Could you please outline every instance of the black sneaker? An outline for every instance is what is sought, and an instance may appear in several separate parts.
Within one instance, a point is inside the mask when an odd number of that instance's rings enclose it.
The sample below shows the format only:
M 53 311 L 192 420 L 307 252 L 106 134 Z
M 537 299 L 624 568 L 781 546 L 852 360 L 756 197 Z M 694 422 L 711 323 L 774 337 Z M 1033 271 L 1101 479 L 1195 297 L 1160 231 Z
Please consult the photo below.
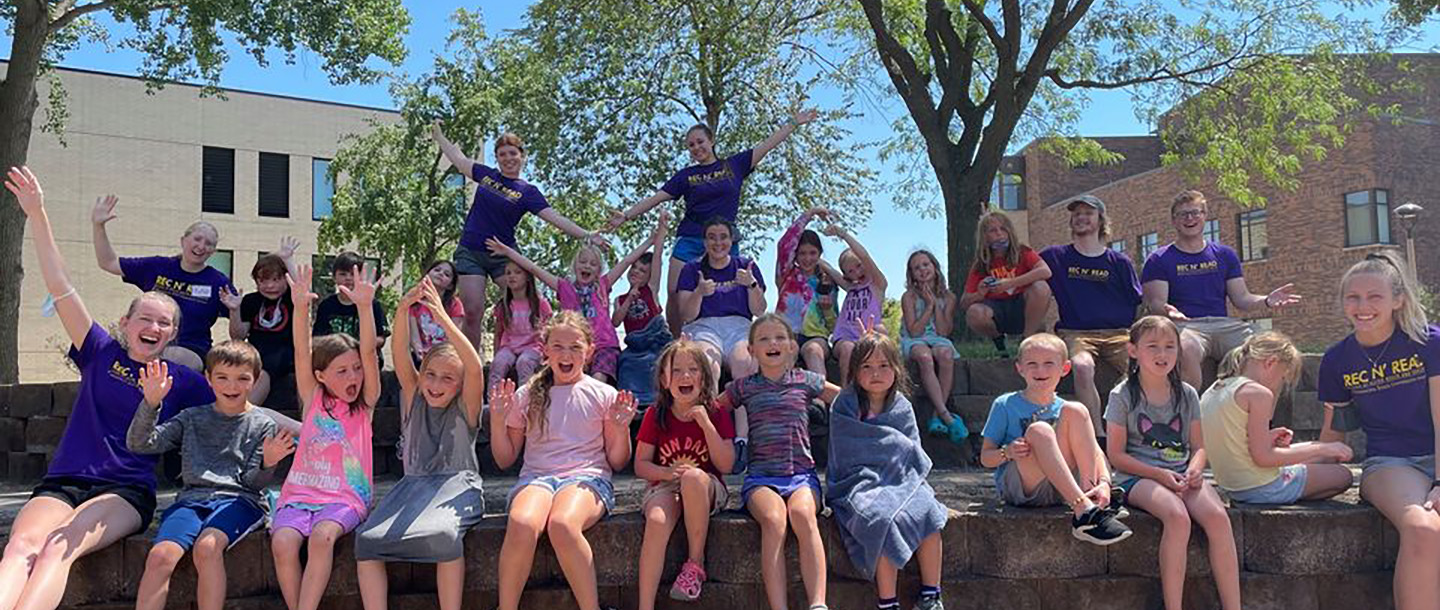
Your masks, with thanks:
M 1073 535 L 1078 539 L 1101 546 L 1107 546 L 1123 540 L 1132 535 L 1132 531 L 1117 519 L 1113 513 L 1095 506 L 1078 516 L 1072 518 Z
M 1004 335 L 1000 335 L 992 339 L 993 344 L 1001 357 L 1008 357 L 1008 352 Z
M 1106 509 L 1113 514 L 1116 519 L 1124 519 L 1130 517 L 1130 512 L 1127 507 L 1128 501 L 1127 495 L 1124 489 L 1118 486 L 1112 486 L 1110 492 L 1110 501 Z

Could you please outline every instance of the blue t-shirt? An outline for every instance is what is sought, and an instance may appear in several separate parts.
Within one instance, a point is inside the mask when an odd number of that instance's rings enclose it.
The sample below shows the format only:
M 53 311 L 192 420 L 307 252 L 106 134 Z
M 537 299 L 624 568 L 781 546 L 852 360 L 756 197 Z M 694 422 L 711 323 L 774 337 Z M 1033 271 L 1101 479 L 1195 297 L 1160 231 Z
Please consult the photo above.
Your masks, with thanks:
M 1064 400 L 1057 394 L 1049 405 L 1037 405 L 1027 400 L 1019 390 L 998 396 L 994 401 L 982 431 L 982 437 L 998 446 L 1003 446 L 1023 436 L 1030 425 L 1037 422 L 1046 422 L 1052 425 L 1058 424 Z M 995 470 L 994 477 L 997 489 L 1001 488 L 1002 472 L 1012 463 L 1008 462 Z
M 172 297 L 177 303 L 181 313 L 180 326 L 175 343 L 196 352 L 203 357 L 212 345 L 211 328 L 219 317 L 228 317 L 229 311 L 220 300 L 221 290 L 234 290 L 231 280 L 223 273 L 208 265 L 196 274 L 183 270 L 179 256 L 119 258 L 123 281 L 146 291 L 156 291 Z
M 1129 258 L 1108 248 L 1099 256 L 1086 256 L 1077 251 L 1073 245 L 1057 245 L 1048 247 L 1041 252 L 1041 257 L 1053 272 L 1048 281 L 1059 311 L 1056 330 L 1082 330 L 1126 329 L 1134 322 L 1136 309 L 1141 304 L 1141 292 L 1133 266 Z
M 477 184 L 474 202 L 468 213 L 459 243 L 463 247 L 482 252 L 486 251 L 485 243 L 491 236 L 512 248 L 517 248 L 514 230 L 526 212 L 538 214 L 550 205 L 538 188 L 519 178 L 512 179 L 504 176 L 495 168 L 476 162 L 472 167 L 472 177 Z
M 1433 454 L 1435 432 L 1429 396 L 1429 379 L 1440 375 L 1440 327 L 1429 326 L 1427 342 L 1420 345 L 1397 327 L 1390 339 L 1378 346 L 1366 347 L 1360 345 L 1352 334 L 1328 349 L 1322 359 L 1318 374 L 1318 397 L 1321 402 L 1336 404 L 1352 403 L 1349 408 L 1358 408 L 1362 429 L 1367 433 L 1367 454 L 1373 456 L 1413 457 Z
M 753 169 L 753 149 L 748 149 L 725 159 L 721 159 L 709 164 L 686 167 L 675 174 L 660 188 L 666 193 L 685 202 L 685 212 L 677 229 L 677 235 L 688 237 L 703 237 L 703 223 L 716 216 L 722 217 L 732 222 L 736 221 L 743 182 Z
M 81 371 L 81 382 L 73 408 L 58 447 L 48 467 L 47 477 L 77 477 L 99 482 L 139 485 L 155 489 L 154 469 L 159 455 L 138 455 L 128 450 L 125 436 L 144 395 L 139 385 L 139 371 L 144 365 L 130 358 L 123 347 L 97 323 L 93 323 L 82 345 L 69 351 L 69 357 Z M 158 421 L 164 422 L 184 408 L 214 403 L 215 397 L 203 376 L 181 365 L 170 363 L 169 374 L 175 382 L 163 402 Z
M 749 305 L 747 288 L 735 282 L 737 271 L 742 267 L 748 267 L 761 290 L 766 289 L 763 277 L 757 265 L 746 257 L 732 254 L 729 265 L 719 269 L 711 267 L 706 256 L 685 264 L 678 280 L 677 291 L 696 291 L 701 276 L 717 282 L 716 292 L 702 299 L 697 319 L 726 316 L 741 316 L 748 319 L 752 317 Z
M 1208 242 L 1198 254 L 1185 252 L 1172 243 L 1161 248 L 1149 256 L 1143 266 L 1141 278 L 1142 283 L 1158 280 L 1168 282 L 1168 302 L 1190 318 L 1228 316 L 1226 283 L 1231 279 L 1244 276 L 1241 263 L 1234 250 L 1222 244 Z

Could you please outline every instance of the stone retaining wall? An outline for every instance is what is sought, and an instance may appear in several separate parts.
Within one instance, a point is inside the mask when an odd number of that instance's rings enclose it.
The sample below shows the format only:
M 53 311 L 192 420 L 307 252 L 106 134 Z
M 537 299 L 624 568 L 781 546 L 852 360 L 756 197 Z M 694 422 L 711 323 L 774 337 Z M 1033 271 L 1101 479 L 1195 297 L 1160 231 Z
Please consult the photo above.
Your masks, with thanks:
M 1143 609 L 1161 607 L 1156 557 L 1161 525 L 1145 514 L 1130 517 L 1136 536 L 1104 549 L 1073 539 L 1066 516 L 1059 510 L 1029 510 L 982 505 L 952 513 L 944 537 L 943 584 L 948 608 L 1062 609 L 1085 608 Z M 1230 510 L 1241 559 L 1245 607 L 1252 610 L 1326 610 L 1391 608 L 1391 577 L 1397 542 L 1394 530 L 1372 509 L 1338 501 L 1313 506 Z M 713 519 L 707 552 L 709 578 L 700 603 L 677 604 L 661 597 L 660 608 L 700 610 L 766 607 L 755 553 L 759 546 L 759 528 L 748 518 L 729 511 Z M 130 608 L 149 545 L 145 538 L 134 537 L 79 562 L 64 601 L 67 608 Z M 602 604 L 634 608 L 637 559 L 644 528 L 640 515 L 629 513 L 606 519 L 586 533 L 594 549 Z M 230 608 L 281 608 L 266 536 L 258 533 L 243 540 L 228 555 Z M 504 536 L 504 517 L 492 515 L 467 536 L 466 608 L 494 608 L 498 552 Z M 821 519 L 830 568 L 829 603 L 835 610 L 867 610 L 875 606 L 874 588 L 851 567 L 831 520 Z M 552 610 L 575 607 L 552 550 L 542 538 L 522 608 Z M 434 608 L 434 567 L 422 564 L 391 564 L 389 577 L 394 608 Z M 1187 609 L 1219 608 L 1201 530 L 1192 535 L 1188 562 Z M 322 608 L 359 608 L 351 536 L 338 546 L 336 567 Z M 175 574 L 168 608 L 189 608 L 193 603 L 195 570 L 185 561 Z M 786 543 L 792 607 L 805 607 L 793 539 Z M 684 557 L 685 538 L 678 528 L 669 548 L 664 581 L 667 587 Z M 901 581 L 902 604 L 908 608 L 919 584 L 913 561 Z

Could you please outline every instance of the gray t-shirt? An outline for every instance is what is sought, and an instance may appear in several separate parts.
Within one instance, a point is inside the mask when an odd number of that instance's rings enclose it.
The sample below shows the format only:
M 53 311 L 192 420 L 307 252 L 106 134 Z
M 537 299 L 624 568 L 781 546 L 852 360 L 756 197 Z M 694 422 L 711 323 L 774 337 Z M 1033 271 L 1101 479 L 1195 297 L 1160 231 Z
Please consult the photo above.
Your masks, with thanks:
M 243 496 L 260 503 L 260 491 L 272 480 L 274 469 L 263 469 L 263 440 L 277 431 L 275 423 L 256 408 L 237 415 L 224 415 L 212 404 L 185 409 L 162 424 L 155 425 L 157 410 L 141 402 L 127 433 L 126 441 L 129 449 L 139 454 L 157 454 L 179 447 L 181 451 L 183 488 L 176 500 L 200 501 L 219 495 Z
M 1143 463 L 1181 473 L 1187 468 L 1191 453 L 1189 442 L 1191 425 L 1198 425 L 1199 396 L 1192 386 L 1183 383 L 1179 404 L 1175 404 L 1174 392 L 1170 404 L 1154 405 L 1146 400 L 1143 391 L 1139 393 L 1139 405 L 1132 404 L 1129 380 L 1125 380 L 1111 391 L 1104 415 L 1105 422 L 1125 425 L 1127 432 L 1126 452 Z

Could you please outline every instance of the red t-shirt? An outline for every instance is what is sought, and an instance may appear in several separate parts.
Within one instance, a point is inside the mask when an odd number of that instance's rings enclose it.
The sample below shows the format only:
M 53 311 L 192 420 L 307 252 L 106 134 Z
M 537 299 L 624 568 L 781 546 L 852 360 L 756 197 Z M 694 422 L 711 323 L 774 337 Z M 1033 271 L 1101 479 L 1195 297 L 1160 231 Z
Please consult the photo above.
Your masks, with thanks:
M 987 277 L 993 277 L 998 280 L 1007 279 L 1017 277 L 1029 272 L 1040 263 L 1041 259 L 1037 253 L 1027 246 L 1022 246 L 1017 266 L 1010 267 L 1003 257 L 992 258 L 988 274 L 983 274 L 972 269 L 967 278 L 964 293 L 975 293 L 980 291 L 980 284 Z M 1013 292 L 1007 293 L 996 293 L 986 292 L 983 296 L 988 299 L 1003 300 L 1017 298 L 1023 296 L 1023 290 L 1018 289 Z
M 688 464 L 719 476 L 719 472 L 712 463 L 704 432 L 699 425 L 692 421 L 686 422 L 679 421 L 665 409 L 651 408 L 645 413 L 636 440 L 656 446 L 655 463 L 661 466 Z M 721 438 L 726 440 L 733 439 L 735 435 L 731 412 L 723 409 L 710 409 L 709 417 Z M 657 418 L 663 413 L 667 418 L 665 430 L 661 430 Z
M 644 329 L 654 317 L 660 314 L 661 310 L 650 287 L 646 285 L 639 288 L 639 296 L 632 302 L 623 319 L 623 325 L 626 333 L 637 332 Z M 628 293 L 619 295 L 615 300 L 614 307 L 618 309 L 623 303 Z

